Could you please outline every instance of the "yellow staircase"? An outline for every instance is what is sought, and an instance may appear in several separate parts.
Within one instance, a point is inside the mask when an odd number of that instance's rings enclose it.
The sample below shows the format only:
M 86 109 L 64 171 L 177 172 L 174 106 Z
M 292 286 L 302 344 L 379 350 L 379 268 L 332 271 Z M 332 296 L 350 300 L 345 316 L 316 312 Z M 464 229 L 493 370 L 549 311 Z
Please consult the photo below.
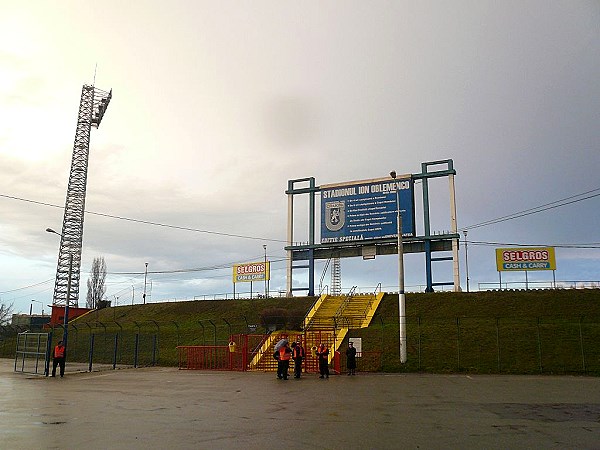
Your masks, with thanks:
M 282 338 L 286 338 L 291 343 L 295 341 L 303 341 L 302 332 L 294 331 L 276 331 L 267 336 L 258 350 L 250 362 L 249 367 L 250 370 L 258 370 L 269 371 L 276 370 L 277 366 L 277 361 L 272 356 L 274 352 L 274 347 Z
M 330 330 L 332 337 L 329 347 L 332 350 L 330 354 L 330 360 L 333 356 L 333 352 L 338 350 L 345 337 L 350 329 L 354 329 L 368 327 L 385 293 L 371 294 L 354 294 L 352 290 L 350 294 L 343 296 L 338 296 L 322 295 L 315 303 L 307 315 L 304 322 L 304 329 L 308 336 L 311 332 L 318 331 L 322 332 Z
M 308 355 L 311 348 L 317 346 L 321 343 L 326 343 L 330 349 L 329 362 L 333 358 L 334 352 L 338 350 L 349 330 L 368 327 L 385 293 L 371 294 L 354 294 L 352 290 L 350 294 L 341 296 L 321 295 L 315 302 L 305 317 L 303 325 L 304 333 L 284 332 L 276 332 L 267 337 L 249 365 L 251 370 L 269 370 L 277 365 L 272 357 L 274 346 L 283 335 L 289 335 L 289 341 L 302 340 Z

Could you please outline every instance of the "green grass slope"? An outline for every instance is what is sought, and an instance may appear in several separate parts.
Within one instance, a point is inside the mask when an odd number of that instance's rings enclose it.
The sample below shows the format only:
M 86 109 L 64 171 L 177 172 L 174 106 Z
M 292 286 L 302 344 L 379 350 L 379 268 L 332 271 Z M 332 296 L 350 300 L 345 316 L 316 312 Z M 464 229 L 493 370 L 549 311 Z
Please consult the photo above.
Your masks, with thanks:
M 407 347 L 408 359 L 406 365 L 399 362 L 398 296 L 390 293 L 384 297 L 370 326 L 364 329 L 350 330 L 347 338 L 362 338 L 364 370 L 395 372 L 543 373 L 600 374 L 600 290 L 545 290 L 457 293 L 406 294 Z M 288 318 L 282 322 L 282 327 L 305 315 L 316 298 L 310 297 L 178 302 L 114 307 L 92 312 L 73 321 L 69 333 L 69 354 L 72 359 L 87 360 L 92 334 L 94 338 L 94 361 L 109 362 L 113 361 L 115 338 L 119 342 L 117 359 L 119 363 L 130 364 L 136 334 L 141 366 L 155 360 L 162 365 L 177 365 L 177 345 L 227 345 L 230 334 L 265 333 L 260 316 L 263 311 L 276 308 L 285 310 Z M 14 355 L 14 349 L 4 336 L 0 352 L 5 356 Z M 54 329 L 55 336 L 62 336 L 61 327 Z

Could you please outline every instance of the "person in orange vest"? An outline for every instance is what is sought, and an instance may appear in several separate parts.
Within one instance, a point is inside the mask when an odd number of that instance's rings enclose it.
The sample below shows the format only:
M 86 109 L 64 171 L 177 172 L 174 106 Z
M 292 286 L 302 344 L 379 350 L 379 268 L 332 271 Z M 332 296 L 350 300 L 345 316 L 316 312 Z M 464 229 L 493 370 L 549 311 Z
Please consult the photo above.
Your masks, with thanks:
M 329 350 L 325 344 L 321 343 L 318 348 L 316 352 L 318 359 L 319 365 L 320 379 L 327 378 L 328 380 L 329 376 L 328 360 Z
M 56 369 L 59 364 L 60 366 L 60 377 L 64 377 L 65 365 L 65 348 L 62 340 L 57 343 L 54 349 L 53 358 L 53 362 L 52 377 L 56 377 Z
M 299 341 L 292 343 L 292 358 L 295 364 L 294 367 L 294 378 L 301 378 L 302 364 L 303 359 L 305 356 L 305 350 L 302 346 Z
M 288 376 L 289 363 L 291 358 L 291 354 L 292 352 L 287 342 L 279 348 L 279 355 L 277 373 L 277 378 L 287 380 Z

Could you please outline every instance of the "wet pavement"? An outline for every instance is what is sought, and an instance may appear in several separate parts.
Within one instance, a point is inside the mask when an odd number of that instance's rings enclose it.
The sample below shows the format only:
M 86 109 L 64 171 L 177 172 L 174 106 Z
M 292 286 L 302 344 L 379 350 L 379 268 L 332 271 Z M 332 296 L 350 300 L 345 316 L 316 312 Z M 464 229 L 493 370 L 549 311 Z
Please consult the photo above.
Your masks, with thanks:
M 0 449 L 66 448 L 71 449 L 260 449 L 281 447 L 288 449 L 322 448 L 327 449 L 473 448 L 500 449 L 513 448 L 600 448 L 600 378 L 541 376 L 495 376 L 408 374 L 366 374 L 333 376 L 328 380 L 305 374 L 302 379 L 277 380 L 274 373 L 243 372 L 182 371 L 173 368 L 147 368 L 78 372 L 73 364 L 62 379 L 15 373 L 13 360 L 0 359 Z

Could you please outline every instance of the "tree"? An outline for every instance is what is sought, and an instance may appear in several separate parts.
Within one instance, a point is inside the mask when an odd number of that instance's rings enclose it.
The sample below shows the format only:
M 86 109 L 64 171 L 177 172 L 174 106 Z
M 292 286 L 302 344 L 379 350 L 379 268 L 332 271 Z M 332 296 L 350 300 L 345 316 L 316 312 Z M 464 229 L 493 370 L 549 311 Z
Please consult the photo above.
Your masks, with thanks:
M 98 257 L 93 260 L 90 279 L 88 277 L 87 286 L 88 290 L 86 300 L 86 308 L 97 309 L 104 296 L 106 289 L 105 283 L 106 275 L 106 266 L 104 257 Z
M 12 317 L 13 303 L 9 304 L 6 304 L 2 302 L 0 302 L 0 325 L 4 325 L 10 321 Z

